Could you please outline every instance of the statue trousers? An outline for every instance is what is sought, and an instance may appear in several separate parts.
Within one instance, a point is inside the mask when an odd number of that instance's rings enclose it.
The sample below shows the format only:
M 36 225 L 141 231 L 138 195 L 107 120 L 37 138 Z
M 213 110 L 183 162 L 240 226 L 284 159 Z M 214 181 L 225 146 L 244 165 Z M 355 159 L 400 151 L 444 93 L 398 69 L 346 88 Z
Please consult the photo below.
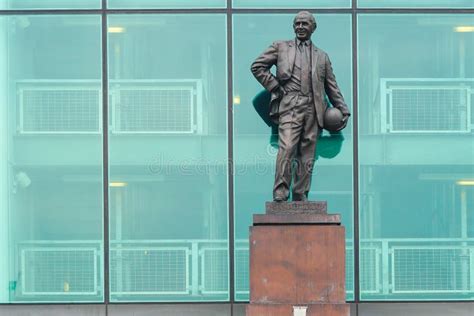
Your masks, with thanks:
M 303 96 L 296 92 L 290 92 L 281 99 L 279 107 L 279 123 L 278 128 L 279 142 L 279 146 L 276 164 L 275 180 L 273 191 L 273 198 L 279 197 L 287 201 L 291 186 L 293 200 L 301 200 L 307 198 L 311 183 L 311 179 L 315 157 L 316 143 L 321 130 L 318 124 L 314 105 L 312 97 L 307 96 Z

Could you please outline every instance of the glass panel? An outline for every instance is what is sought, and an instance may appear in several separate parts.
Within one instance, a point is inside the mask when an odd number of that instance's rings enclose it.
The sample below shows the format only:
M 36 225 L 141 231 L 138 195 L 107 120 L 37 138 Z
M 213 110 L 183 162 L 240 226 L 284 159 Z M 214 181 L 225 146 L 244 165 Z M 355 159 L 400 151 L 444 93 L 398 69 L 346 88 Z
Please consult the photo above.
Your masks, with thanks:
M 472 130 L 474 119 L 471 99 L 474 88 L 474 28 L 474 15 L 361 15 L 359 19 L 359 58 L 360 175 L 361 297 L 366 300 L 460 300 L 473 298 L 474 232 L 474 146 Z
M 194 0 L 108 0 L 108 8 L 126 8 L 135 9 L 158 8 L 226 8 L 226 0 L 202 0 L 198 1 Z
M 271 130 L 258 115 L 254 108 L 254 104 L 267 104 L 265 100 L 261 101 L 262 86 L 257 82 L 250 71 L 250 65 L 260 53 L 276 40 L 295 38 L 292 28 L 293 15 L 253 14 L 251 15 L 235 15 L 234 20 L 234 146 L 235 170 L 235 262 L 236 272 L 235 279 L 237 300 L 248 300 L 248 229 L 252 222 L 252 213 L 263 212 L 265 201 L 271 201 L 276 155 L 275 140 L 271 138 Z M 351 124 L 339 135 L 329 135 L 326 131 L 318 142 L 317 160 L 309 199 L 328 201 L 329 211 L 341 213 L 347 234 L 347 282 L 348 300 L 353 299 L 353 257 L 352 236 L 353 214 L 352 167 L 352 142 Z M 326 51 L 331 58 L 338 83 L 350 109 L 351 107 L 352 83 L 351 74 L 351 15 L 333 14 L 317 15 L 318 28 L 312 39 L 317 46 Z
M 286 0 L 233 0 L 233 7 L 236 8 L 346 8 L 351 7 L 351 0 L 294 0 L 290 1 Z
M 17 9 L 15 10 L 24 9 L 99 9 L 101 6 L 101 0 L 73 0 L 75 1 L 67 0 L 0 0 L 0 9 Z
M 226 47 L 226 15 L 187 15 L 123 15 L 109 16 L 110 138 L 110 210 L 111 252 L 110 277 L 111 297 L 112 301 L 169 301 L 228 300 L 228 227 Z
M 102 224 L 103 206 L 101 104 L 101 16 L 22 16 L 7 16 L 0 19 L 0 86 L 0 283 L 0 303 L 37 302 L 94 302 L 103 300 L 102 267 Z
M 474 2 L 471 0 L 382 0 L 384 1 L 376 0 L 358 0 L 358 6 L 365 8 L 430 8 L 470 8 L 474 7 Z

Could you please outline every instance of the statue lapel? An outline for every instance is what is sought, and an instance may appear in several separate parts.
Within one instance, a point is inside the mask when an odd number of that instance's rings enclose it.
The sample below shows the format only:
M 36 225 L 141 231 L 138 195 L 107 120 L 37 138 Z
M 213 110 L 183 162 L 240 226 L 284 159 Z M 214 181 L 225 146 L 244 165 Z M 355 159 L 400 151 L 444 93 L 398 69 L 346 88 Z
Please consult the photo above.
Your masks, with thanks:
M 294 41 L 289 41 L 288 56 L 288 62 L 290 74 L 290 76 L 293 71 L 294 66 L 295 62 L 296 54 L 295 41 L 293 40 Z
M 317 67 L 318 56 L 316 47 L 312 44 L 311 43 L 312 47 L 311 62 L 311 77 L 314 78 Z

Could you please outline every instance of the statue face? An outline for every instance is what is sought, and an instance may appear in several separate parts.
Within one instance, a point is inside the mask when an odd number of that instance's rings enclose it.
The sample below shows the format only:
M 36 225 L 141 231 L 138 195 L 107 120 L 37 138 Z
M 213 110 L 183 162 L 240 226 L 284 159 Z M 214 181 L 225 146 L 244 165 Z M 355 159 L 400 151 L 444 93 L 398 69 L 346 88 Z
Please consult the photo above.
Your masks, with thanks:
M 304 41 L 310 39 L 313 32 L 314 32 L 315 28 L 310 18 L 306 16 L 302 15 L 304 16 L 297 16 L 294 21 L 293 28 L 297 38 L 302 41 Z

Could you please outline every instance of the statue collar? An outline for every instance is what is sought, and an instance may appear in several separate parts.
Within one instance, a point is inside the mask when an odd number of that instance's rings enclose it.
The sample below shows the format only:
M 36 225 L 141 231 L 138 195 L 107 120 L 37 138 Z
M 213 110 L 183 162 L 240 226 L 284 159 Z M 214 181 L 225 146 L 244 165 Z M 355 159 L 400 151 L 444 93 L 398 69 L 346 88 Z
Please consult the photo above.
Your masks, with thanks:
M 295 39 L 296 41 L 296 45 L 297 47 L 302 43 L 306 46 L 308 47 L 312 45 L 312 44 L 311 40 L 302 41 L 297 38 Z

